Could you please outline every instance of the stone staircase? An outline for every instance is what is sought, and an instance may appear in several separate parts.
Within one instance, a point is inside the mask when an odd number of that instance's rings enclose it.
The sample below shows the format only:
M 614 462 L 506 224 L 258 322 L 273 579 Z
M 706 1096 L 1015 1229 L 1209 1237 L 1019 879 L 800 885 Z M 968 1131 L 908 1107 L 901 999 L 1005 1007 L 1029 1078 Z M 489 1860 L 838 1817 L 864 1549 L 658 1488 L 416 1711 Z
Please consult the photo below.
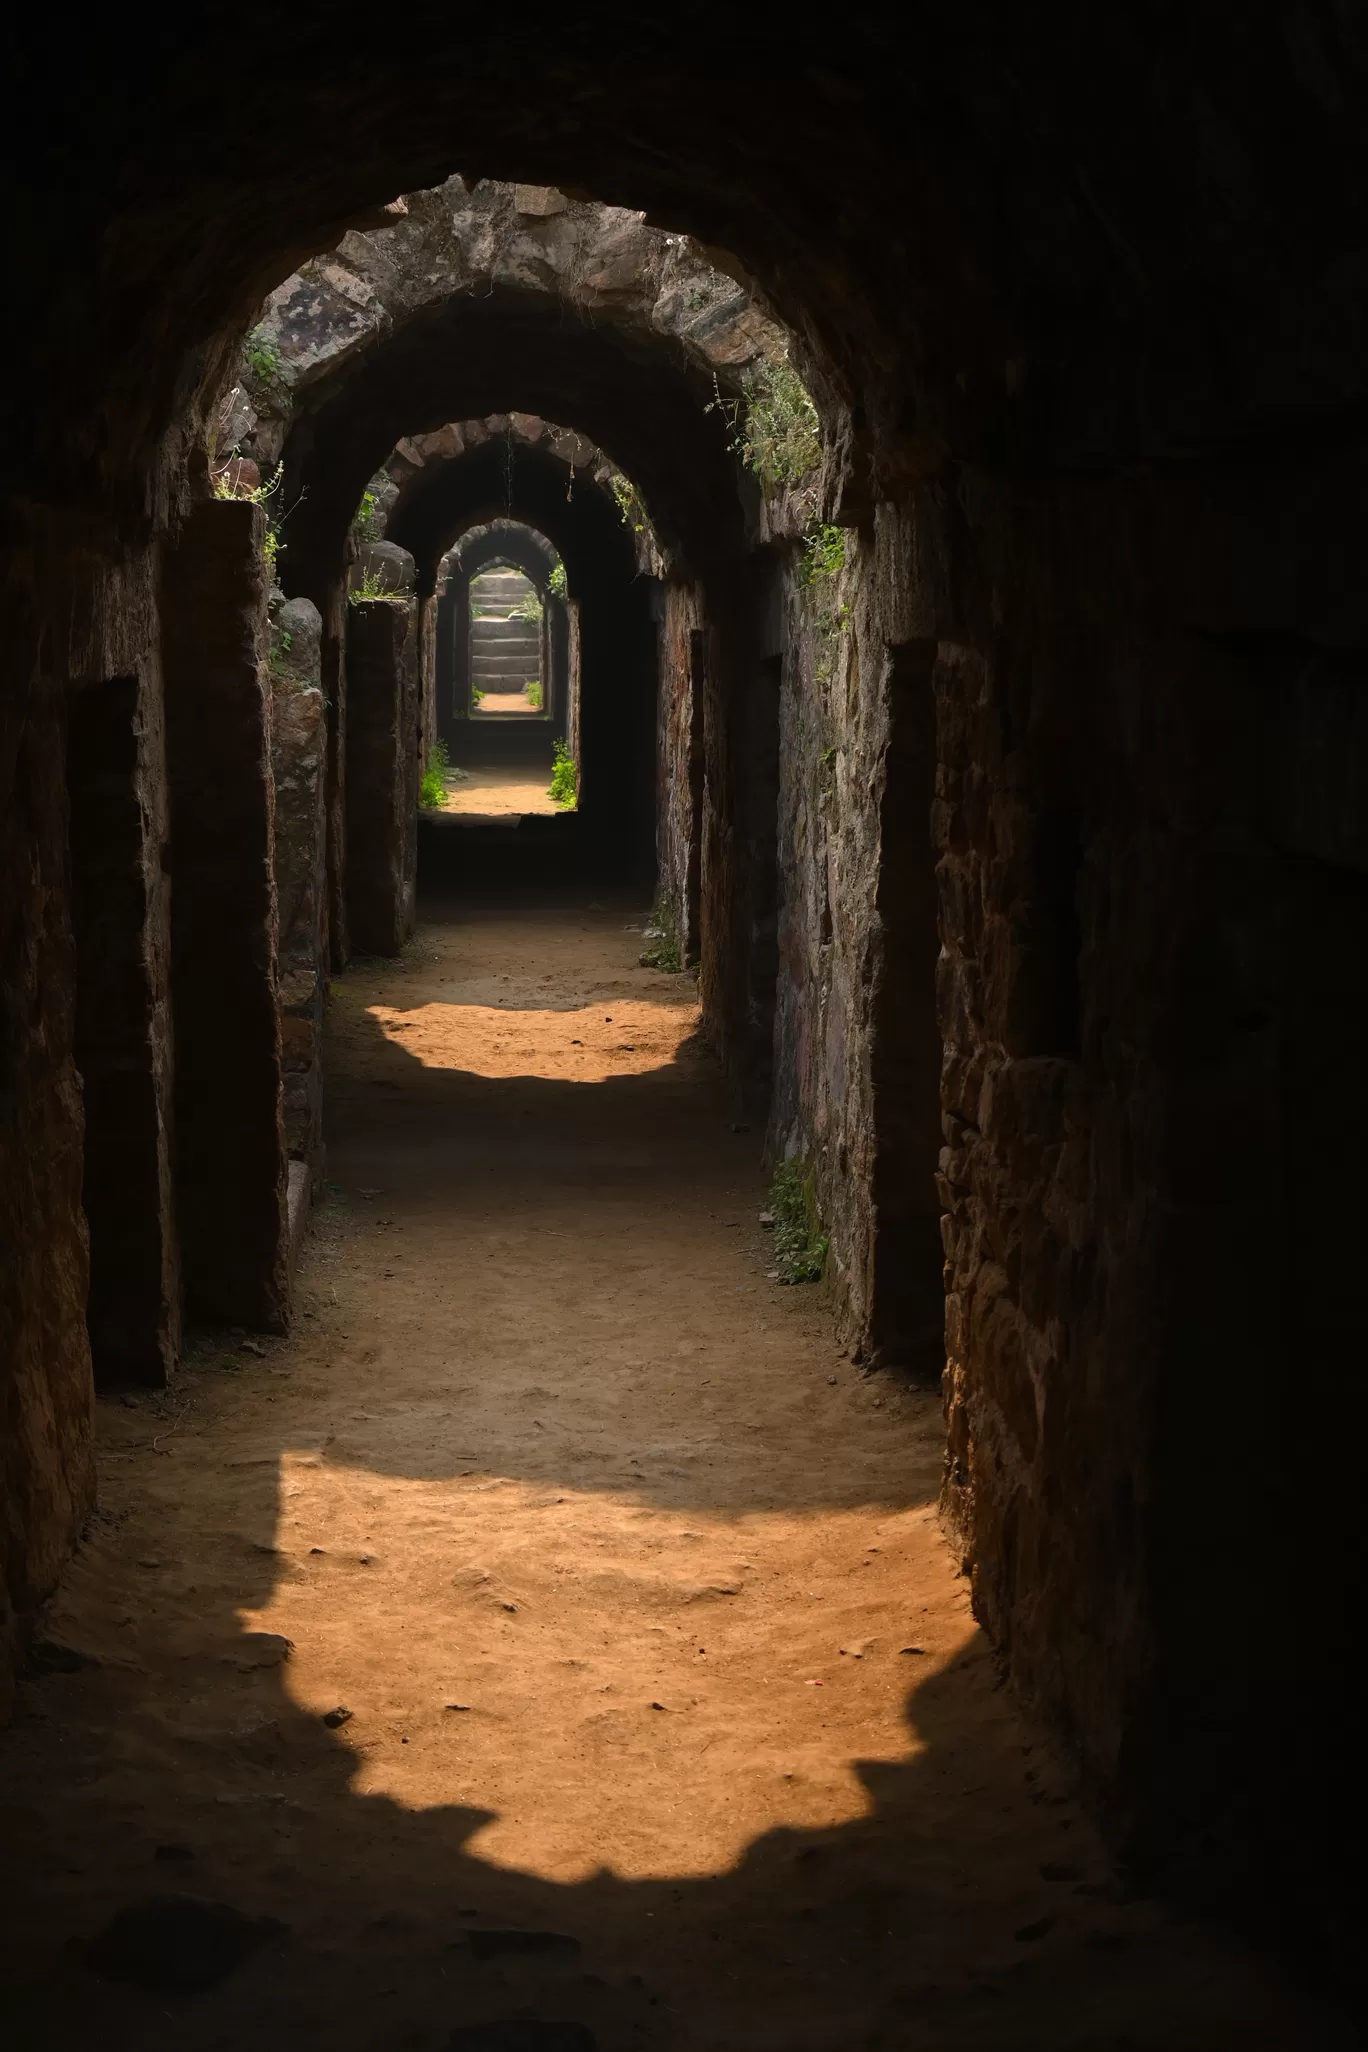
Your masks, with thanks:
M 491 571 L 480 576 L 478 594 L 481 617 L 472 617 L 470 630 L 471 688 L 502 698 L 521 693 L 528 680 L 540 677 L 541 653 L 541 623 L 508 617 L 511 610 L 522 603 L 532 587 L 517 571 Z M 499 710 L 514 710 L 506 705 Z

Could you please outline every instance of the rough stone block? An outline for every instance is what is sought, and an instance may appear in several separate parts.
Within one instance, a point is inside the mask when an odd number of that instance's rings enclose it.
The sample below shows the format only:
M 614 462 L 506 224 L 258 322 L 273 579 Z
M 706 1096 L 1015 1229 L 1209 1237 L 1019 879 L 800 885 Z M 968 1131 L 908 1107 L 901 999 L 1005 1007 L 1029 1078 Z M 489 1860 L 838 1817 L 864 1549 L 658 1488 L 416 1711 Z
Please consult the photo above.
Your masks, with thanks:
M 413 929 L 415 905 L 418 764 L 418 690 L 415 603 L 379 599 L 351 604 L 348 609 L 346 668 L 347 685 L 346 862 L 348 915 L 352 945 L 361 953 L 395 955 Z
M 567 211 L 569 202 L 561 192 L 551 187 L 526 184 L 514 184 L 514 210 L 521 215 L 543 218 L 557 215 Z
M 162 614 L 171 833 L 172 909 L 172 988 L 176 1049 L 176 1180 L 187 1310 L 200 1319 L 282 1330 L 288 1313 L 286 1176 L 277 980 L 277 927 L 262 515 L 248 502 L 213 501 L 196 506 L 163 565 Z
M 76 1056 L 85 1095 L 85 1141 L 82 1201 L 90 1237 L 90 1289 L 86 1312 L 96 1384 L 101 1387 L 164 1384 L 177 1358 L 180 1333 L 180 1289 L 172 1190 L 168 965 L 169 895 L 162 862 L 165 802 L 160 692 L 135 675 L 90 686 L 74 695 L 69 712 L 67 779 L 71 812 L 72 918 L 77 960 Z
M 279 996 L 286 1139 L 290 1156 L 307 1164 L 311 1188 L 318 1190 L 323 1171 L 321 1035 L 328 966 L 326 837 L 327 721 L 320 681 L 321 618 L 310 600 L 299 598 L 281 605 L 272 625 L 271 684 L 271 756 L 274 791 L 274 868 L 278 909 Z

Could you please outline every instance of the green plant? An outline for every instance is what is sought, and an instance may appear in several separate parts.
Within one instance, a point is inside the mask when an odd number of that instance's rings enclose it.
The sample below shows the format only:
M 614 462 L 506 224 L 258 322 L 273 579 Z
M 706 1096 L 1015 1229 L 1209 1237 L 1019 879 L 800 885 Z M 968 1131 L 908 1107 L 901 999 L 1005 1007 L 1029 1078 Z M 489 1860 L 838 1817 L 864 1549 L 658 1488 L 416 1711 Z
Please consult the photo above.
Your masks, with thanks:
M 253 485 L 245 485 L 231 458 L 210 475 L 214 497 L 259 505 L 267 509 L 267 522 L 262 547 L 263 560 L 274 582 L 275 565 L 282 547 L 281 529 L 286 513 L 273 514 L 270 510 L 270 502 L 279 490 L 283 479 L 283 462 L 279 463 L 269 477 Z
M 352 522 L 352 532 L 359 542 L 382 539 L 385 523 L 384 518 L 379 509 L 378 498 L 374 489 L 369 486 L 363 495 Z
M 445 741 L 439 738 L 433 743 L 420 784 L 419 805 L 429 809 L 440 809 L 444 804 L 447 792 L 446 774 L 450 766 L 449 752 Z
M 819 471 L 822 457 L 820 422 L 815 405 L 793 366 L 784 360 L 749 371 L 744 378 L 746 459 L 767 489 L 802 486 Z
M 638 958 L 640 965 L 671 974 L 678 974 L 685 968 L 683 944 L 670 908 L 663 898 L 658 896 L 643 935 L 648 944 Z
M 249 333 L 244 346 L 246 364 L 253 377 L 262 385 L 270 385 L 279 378 L 281 370 L 281 354 L 278 344 L 272 340 L 259 325 Z
M 386 571 L 381 567 L 368 567 L 363 572 L 359 583 L 348 591 L 348 603 L 353 604 L 380 600 L 399 605 L 407 603 L 408 594 L 392 589 L 386 582 Z
M 816 407 L 793 366 L 782 360 L 759 365 L 743 375 L 741 397 L 725 397 L 715 376 L 713 401 L 707 410 L 723 413 L 732 452 L 754 473 L 767 493 L 787 489 L 815 512 L 822 453 L 820 421 Z
M 610 487 L 624 524 L 638 534 L 646 532 L 649 525 L 649 519 L 639 493 L 631 480 L 615 471 L 610 478 Z
M 535 590 L 530 590 L 516 607 L 511 608 L 506 616 L 508 619 L 536 623 L 543 618 L 543 608 L 541 600 Z
M 527 680 L 524 687 L 525 693 L 531 706 L 539 711 L 543 706 L 543 687 L 540 678 L 535 678 Z
M 273 679 L 284 680 L 289 674 L 288 656 L 293 638 L 289 631 L 279 628 L 273 618 L 271 624 L 268 669 Z
M 816 675 L 819 682 L 826 682 L 833 672 L 837 646 L 849 623 L 849 608 L 841 592 L 839 579 L 846 562 L 846 536 L 843 528 L 814 522 L 809 526 L 798 566 L 797 581 L 805 596 L 816 637 Z
M 815 1177 L 796 1160 L 786 1160 L 777 1165 L 770 1189 L 769 1208 L 773 1216 L 775 1261 L 781 1283 L 789 1284 L 818 1281 L 823 1273 L 829 1249 L 829 1237 L 821 1231 L 815 1196 Z
M 805 588 L 834 577 L 844 568 L 846 557 L 846 534 L 842 527 L 815 523 L 807 529 L 798 572 L 799 583 Z
M 549 576 L 547 588 L 549 593 L 555 597 L 563 599 L 567 597 L 566 575 L 563 563 L 558 561 L 554 566 Z
M 575 804 L 577 793 L 577 771 L 574 758 L 561 740 L 556 740 L 553 751 L 553 772 L 548 794 L 554 802 L 567 810 Z
M 473 705 L 478 706 L 483 700 L 485 693 L 482 688 L 472 686 L 471 697 Z

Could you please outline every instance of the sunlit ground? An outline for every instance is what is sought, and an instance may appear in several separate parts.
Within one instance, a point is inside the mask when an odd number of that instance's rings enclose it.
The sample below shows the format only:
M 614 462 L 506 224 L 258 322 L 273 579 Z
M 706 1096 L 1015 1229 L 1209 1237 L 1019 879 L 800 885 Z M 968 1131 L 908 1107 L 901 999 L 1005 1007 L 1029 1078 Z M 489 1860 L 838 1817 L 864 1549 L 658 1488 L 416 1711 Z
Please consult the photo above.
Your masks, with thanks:
M 909 1761 L 919 1750 L 903 1715 L 909 1687 L 960 1652 L 970 1632 L 961 1606 L 924 1624 L 914 1642 L 903 1627 L 910 1581 L 941 1561 L 928 1510 L 703 1516 L 646 1505 L 630 1491 L 594 1493 L 484 1473 L 472 1448 L 469 1468 L 444 1480 L 405 1480 L 343 1465 L 350 1424 L 339 1420 L 335 1447 L 284 1458 L 279 1546 L 308 1576 L 284 1580 L 268 1606 L 242 1615 L 245 1628 L 281 1633 L 296 1643 L 285 1677 L 295 1701 L 318 1717 L 341 1704 L 354 1714 L 338 1735 L 356 1755 L 354 1788 L 416 1809 L 456 1803 L 492 1813 L 469 1848 L 493 1864 L 571 1882 L 604 1868 L 626 1878 L 708 1875 L 726 1871 L 766 1831 L 843 1825 L 871 1810 L 857 1763 Z M 459 1414 L 432 1411 L 423 1428 L 459 1460 Z M 698 1459 L 686 1433 L 674 1449 L 643 1448 L 653 1462 Z
M 367 1009 L 388 1039 L 427 1068 L 450 1069 L 488 1078 L 535 1077 L 559 1080 L 599 1081 L 609 1076 L 642 1074 L 671 1063 L 696 1026 L 695 1009 L 632 999 L 607 1001 L 604 1005 L 541 1010 L 462 1003 L 429 1003 L 403 1010 L 377 1003 Z
M 549 797 L 550 766 L 545 765 L 530 769 L 501 766 L 463 769 L 449 773 L 444 811 L 485 815 L 554 814 L 560 809 Z

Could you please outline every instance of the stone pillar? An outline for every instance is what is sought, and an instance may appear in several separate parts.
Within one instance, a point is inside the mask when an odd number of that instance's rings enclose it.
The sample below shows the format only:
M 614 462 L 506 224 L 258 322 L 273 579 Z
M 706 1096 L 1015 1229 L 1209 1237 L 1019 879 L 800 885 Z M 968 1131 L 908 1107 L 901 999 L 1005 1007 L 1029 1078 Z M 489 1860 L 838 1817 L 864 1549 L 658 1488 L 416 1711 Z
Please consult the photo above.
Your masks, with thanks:
M 286 1143 L 292 1166 L 303 1164 L 313 1195 L 320 1193 L 323 1171 L 321 1034 L 328 968 L 326 841 L 327 720 L 320 680 L 322 622 L 317 608 L 306 598 L 294 598 L 280 606 L 271 628 L 271 760 L 274 784 L 274 867 L 278 913 L 278 968 Z
M 7 676 L 15 680 L 18 710 L 0 752 L 0 1219 L 0 1723 L 11 1705 L 10 1677 L 37 1607 L 50 1593 L 95 1501 L 90 1358 L 84 1315 L 87 1279 L 86 1238 L 81 1221 L 81 1111 L 79 1079 L 71 1057 L 73 956 L 67 913 L 67 809 L 63 787 L 65 696 L 57 679 L 42 673 L 42 614 L 12 604 L 0 613 Z
M 411 599 L 401 596 L 354 601 L 348 607 L 346 658 L 347 693 L 346 840 L 347 905 L 352 946 L 362 953 L 395 956 L 413 929 L 415 905 L 418 768 L 418 694 L 415 605 Z
M 546 706 L 552 714 L 554 734 L 564 740 L 568 734 L 572 710 L 572 694 L 570 676 L 570 613 L 568 601 L 548 593 L 544 600 L 545 650 L 544 689 Z
M 464 675 L 464 667 L 458 660 L 459 627 L 465 618 L 465 583 L 453 569 L 437 601 L 434 641 L 436 680 L 436 732 L 447 744 L 452 760 L 456 760 L 457 718 L 465 711 L 464 687 L 458 683 L 458 669 Z
M 177 1358 L 180 1335 L 179 1279 L 172 1195 L 169 998 L 169 896 L 165 872 L 166 800 L 160 690 L 144 676 L 133 675 L 89 686 L 75 694 L 69 706 L 67 768 L 77 989 L 74 1053 L 84 1086 L 85 1136 L 82 1200 L 91 1242 L 87 1322 L 96 1387 L 163 1386 Z
M 176 1051 L 175 1114 L 178 1212 L 188 1314 L 203 1320 L 282 1331 L 288 1312 L 287 1161 L 284 1138 L 276 959 L 277 912 L 273 870 L 273 820 L 261 510 L 243 501 L 209 501 L 196 506 L 163 564 L 162 611 L 168 766 L 171 798 L 172 982 Z
M 346 793 L 345 789 L 346 719 L 345 647 L 348 606 L 341 578 L 323 594 L 320 682 L 327 718 L 326 824 L 327 876 L 327 923 L 331 969 L 340 972 L 346 968 L 351 954 L 346 902 Z
M 679 964 L 697 960 L 699 948 L 699 895 L 701 875 L 701 835 L 704 771 L 703 720 L 706 638 L 699 587 L 672 581 L 666 588 L 657 717 L 656 794 L 656 918 L 678 945 Z
M 939 950 L 938 884 L 932 819 L 937 777 L 936 699 L 933 678 L 937 644 L 928 641 L 892 646 L 887 653 L 887 739 L 877 777 L 879 839 L 869 1023 L 870 1102 L 872 1131 L 869 1338 L 873 1360 L 912 1368 L 938 1380 L 944 1368 L 944 1287 L 937 1165 L 942 1141 L 940 1095 L 943 1042 L 937 1008 L 936 967 Z
M 767 1113 L 772 1083 L 778 948 L 778 794 L 780 763 L 780 698 L 787 651 L 772 602 L 774 570 L 764 560 L 716 576 L 705 589 L 710 631 L 703 671 L 705 689 L 703 834 L 700 919 L 703 931 L 700 976 L 704 1029 L 721 1057 L 740 1109 L 758 1119 Z
M 745 946 L 744 1041 L 737 1054 L 741 1107 L 759 1119 L 768 1112 L 773 1072 L 775 992 L 778 963 L 778 860 L 779 714 L 784 657 L 771 654 L 760 659 L 749 678 L 739 711 L 740 773 L 737 812 L 744 854 L 746 935 Z
M 581 707 L 581 608 L 577 599 L 566 601 L 566 675 L 565 748 L 576 765 L 577 788 L 582 789 Z
M 428 760 L 437 737 L 436 664 L 436 638 L 438 601 L 433 594 L 419 597 L 416 620 L 419 715 L 419 773 Z

